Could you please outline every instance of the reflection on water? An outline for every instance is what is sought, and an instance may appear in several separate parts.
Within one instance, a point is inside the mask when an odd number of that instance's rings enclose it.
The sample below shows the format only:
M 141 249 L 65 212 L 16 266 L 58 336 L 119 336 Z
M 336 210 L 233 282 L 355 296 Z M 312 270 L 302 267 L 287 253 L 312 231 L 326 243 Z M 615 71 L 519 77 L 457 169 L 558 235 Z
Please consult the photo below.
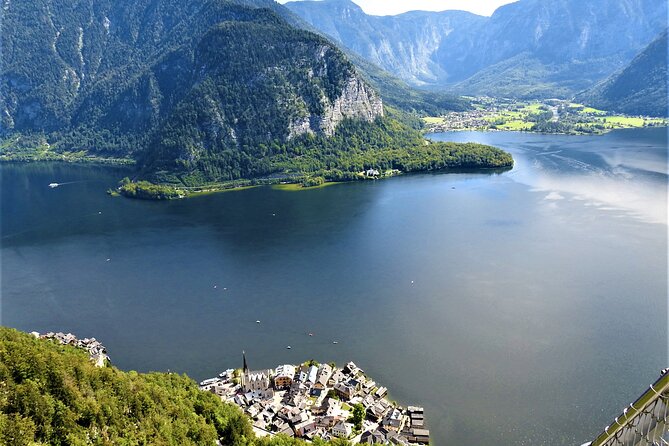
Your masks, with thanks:
M 473 139 L 510 150 L 519 162 L 514 170 L 500 174 L 471 173 L 411 175 L 375 182 L 352 183 L 296 193 L 260 188 L 163 203 L 109 197 L 103 192 L 126 174 L 118 170 L 60 164 L 1 165 L 1 323 L 27 331 L 69 331 L 103 340 L 115 365 L 125 369 L 180 371 L 202 380 L 239 363 L 241 350 L 246 350 L 251 366 L 261 368 L 313 358 L 323 361 L 355 361 L 403 403 L 424 404 L 435 445 L 577 445 L 589 440 L 657 377 L 658 370 L 667 365 L 667 225 L 657 223 L 666 198 L 666 135 L 655 129 L 638 132 L 617 132 L 594 138 L 505 133 L 440 135 L 434 137 Z M 78 182 L 51 189 L 49 182 Z
M 514 170 L 508 176 L 516 181 L 532 186 L 535 190 L 547 192 L 546 200 L 553 200 L 557 197 L 581 201 L 584 205 L 597 207 L 603 210 L 625 210 L 646 221 L 667 224 L 667 128 L 619 131 L 597 136 L 578 136 L 540 135 L 525 133 L 497 132 L 456 132 L 431 135 L 432 139 L 463 142 L 471 141 L 494 145 L 512 152 L 516 163 Z

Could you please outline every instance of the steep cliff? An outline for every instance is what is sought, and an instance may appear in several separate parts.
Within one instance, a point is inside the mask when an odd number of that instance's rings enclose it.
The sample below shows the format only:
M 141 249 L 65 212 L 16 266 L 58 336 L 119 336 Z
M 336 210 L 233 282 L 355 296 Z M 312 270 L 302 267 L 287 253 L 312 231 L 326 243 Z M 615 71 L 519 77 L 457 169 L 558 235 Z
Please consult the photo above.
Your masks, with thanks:
M 214 175 L 227 179 L 268 174 L 272 169 L 258 161 L 277 154 L 286 142 L 304 134 L 332 136 L 343 119 L 361 120 L 372 125 L 374 120 L 383 115 L 383 104 L 377 93 L 362 80 L 345 56 L 324 39 L 307 32 L 262 19 L 226 22 L 214 27 L 191 49 L 180 51 L 152 68 L 146 75 L 147 79 L 155 78 L 158 86 L 163 78 L 172 81 L 170 93 L 183 97 L 156 130 L 141 157 L 142 163 L 153 170 L 161 168 L 171 169 L 184 163 L 193 166 L 205 160 L 207 164 L 216 165 L 218 173 Z M 132 96 L 133 87 L 125 96 Z M 127 120 L 120 113 L 115 117 Z
M 462 34 L 486 21 L 486 18 L 462 11 L 427 12 L 421 11 L 414 11 L 395 16 L 373 16 L 365 14 L 361 7 L 349 0 L 327 0 L 319 2 L 297 1 L 286 3 L 287 7 L 322 32 L 361 56 L 405 80 L 415 85 L 442 83 L 448 76 L 448 70 L 444 69 L 434 57 L 445 39 L 453 33 Z

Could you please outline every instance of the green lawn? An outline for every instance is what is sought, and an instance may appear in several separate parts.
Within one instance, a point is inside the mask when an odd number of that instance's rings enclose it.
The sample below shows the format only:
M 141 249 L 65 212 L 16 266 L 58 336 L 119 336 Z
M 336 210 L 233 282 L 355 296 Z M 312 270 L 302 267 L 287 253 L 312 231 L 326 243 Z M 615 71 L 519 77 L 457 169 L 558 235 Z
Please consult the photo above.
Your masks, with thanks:
M 541 108 L 543 104 L 536 102 L 538 103 L 533 103 L 526 105 L 523 109 L 523 111 L 530 113 L 537 113 L 541 111 Z
M 642 127 L 644 123 L 644 119 L 635 117 L 615 116 L 608 116 L 603 118 L 607 124 L 615 124 L 627 127 Z
M 306 187 L 299 183 L 278 184 L 272 185 L 272 189 L 284 191 L 298 191 L 319 189 L 322 188 L 337 184 L 340 182 L 336 182 L 330 181 L 332 182 L 326 182 L 322 184 L 316 186 Z
M 608 112 L 590 107 L 584 107 L 582 111 L 584 113 L 595 114 L 600 115 L 604 115 Z
M 442 117 L 422 117 L 423 121 L 427 124 L 439 124 L 444 122 L 444 118 Z
M 532 126 L 534 124 L 518 119 L 508 121 L 503 124 L 496 126 L 501 129 L 516 131 L 529 130 Z

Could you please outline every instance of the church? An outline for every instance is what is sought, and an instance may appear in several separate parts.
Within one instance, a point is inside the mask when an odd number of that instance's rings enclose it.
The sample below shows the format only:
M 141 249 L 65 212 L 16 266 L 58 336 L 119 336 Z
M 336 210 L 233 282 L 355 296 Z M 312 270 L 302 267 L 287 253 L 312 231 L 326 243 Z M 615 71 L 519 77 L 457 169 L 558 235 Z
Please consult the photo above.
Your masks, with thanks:
M 258 371 L 249 371 L 245 354 L 243 351 L 243 365 L 241 377 L 241 386 L 245 394 L 251 393 L 255 398 L 266 399 L 272 398 L 274 394 L 271 384 L 270 378 L 271 372 L 270 370 Z

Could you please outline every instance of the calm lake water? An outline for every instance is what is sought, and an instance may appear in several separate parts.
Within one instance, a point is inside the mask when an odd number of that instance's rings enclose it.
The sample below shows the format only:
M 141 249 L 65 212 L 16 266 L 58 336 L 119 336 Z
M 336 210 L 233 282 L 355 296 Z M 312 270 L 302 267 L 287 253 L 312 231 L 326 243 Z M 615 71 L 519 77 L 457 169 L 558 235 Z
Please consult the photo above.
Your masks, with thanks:
M 394 400 L 425 405 L 434 445 L 578 445 L 590 439 L 653 381 L 667 362 L 667 129 L 618 131 L 599 137 L 554 136 L 514 133 L 455 133 L 432 135 L 434 139 L 491 143 L 514 153 L 516 168 L 504 174 L 432 174 L 405 176 L 383 181 L 337 185 L 312 191 L 287 192 L 261 188 L 169 202 L 148 202 L 109 197 L 103 192 L 125 174 L 117 169 L 59 164 L 2 165 L 1 324 L 27 331 L 66 331 L 103 340 L 116 366 L 126 369 L 185 372 L 199 380 L 240 364 L 243 348 L 253 369 L 311 359 L 343 363 L 351 359 L 391 390 Z M 50 190 L 50 182 L 69 183 Z

